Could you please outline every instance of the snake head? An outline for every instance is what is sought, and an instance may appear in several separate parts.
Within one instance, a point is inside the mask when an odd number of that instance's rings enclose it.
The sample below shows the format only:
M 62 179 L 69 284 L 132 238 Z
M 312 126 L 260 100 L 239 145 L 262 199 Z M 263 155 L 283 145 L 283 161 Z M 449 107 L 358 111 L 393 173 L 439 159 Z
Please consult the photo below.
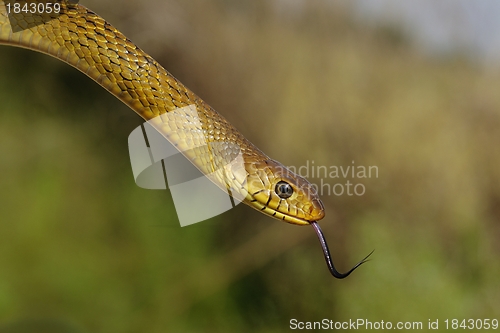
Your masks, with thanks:
M 293 224 L 304 225 L 308 225 L 312 222 L 322 219 L 325 216 L 323 204 L 318 196 L 316 188 L 304 178 L 294 173 L 277 161 L 271 159 L 267 159 L 256 162 L 245 163 L 245 167 L 247 175 L 246 182 L 248 194 L 245 202 L 252 207 L 265 213 L 273 217 Z

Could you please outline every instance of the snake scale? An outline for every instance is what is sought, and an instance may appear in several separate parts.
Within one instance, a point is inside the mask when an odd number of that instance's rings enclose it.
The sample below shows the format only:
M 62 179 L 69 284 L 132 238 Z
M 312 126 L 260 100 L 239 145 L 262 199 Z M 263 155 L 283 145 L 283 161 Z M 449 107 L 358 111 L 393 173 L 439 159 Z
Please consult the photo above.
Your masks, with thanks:
M 270 158 L 250 142 L 222 116 L 180 82 L 151 57 L 100 16 L 82 5 L 66 0 L 50 1 L 60 6 L 60 13 L 33 12 L 29 10 L 13 12 L 14 1 L 0 0 L 0 44 L 20 47 L 50 55 L 81 71 L 128 106 L 146 121 L 160 119 L 155 128 L 174 145 L 205 175 L 217 169 L 223 170 L 224 179 L 229 179 L 230 184 L 219 179 L 219 187 L 230 186 L 232 190 L 241 190 L 244 203 L 274 218 L 294 224 L 313 226 L 321 243 L 327 264 L 332 274 L 342 279 L 367 260 L 362 260 L 346 273 L 340 273 L 335 269 L 325 240 L 317 221 L 324 217 L 324 207 L 316 191 L 307 180 L 295 174 L 278 162 Z M 194 105 L 196 111 L 197 125 L 187 116 L 170 118 L 166 117 L 177 110 Z M 195 143 L 201 136 L 208 143 L 220 143 L 221 149 L 200 149 Z M 228 145 L 238 148 L 243 163 L 230 163 L 234 158 L 234 149 L 227 149 Z M 28 4 L 47 4 L 47 0 L 28 0 Z M 220 164 L 229 164 L 222 169 Z

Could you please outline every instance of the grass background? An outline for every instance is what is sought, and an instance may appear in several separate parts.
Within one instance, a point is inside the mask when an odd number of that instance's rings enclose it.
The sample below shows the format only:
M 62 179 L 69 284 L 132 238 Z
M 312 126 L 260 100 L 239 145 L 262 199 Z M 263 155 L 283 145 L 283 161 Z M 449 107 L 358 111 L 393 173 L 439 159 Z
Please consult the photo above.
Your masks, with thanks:
M 133 112 L 85 76 L 55 59 L 25 50 L 0 47 L 0 106 L 0 332 L 288 332 L 289 320 L 318 321 L 327 318 L 336 321 L 363 318 L 373 321 L 418 321 L 478 318 L 499 318 L 500 301 L 499 277 L 500 155 L 498 150 L 500 118 L 500 75 L 496 68 L 482 66 L 455 52 L 431 58 L 392 25 L 366 26 L 350 18 L 349 6 L 328 6 L 322 1 L 310 1 L 301 12 L 279 10 L 269 1 L 193 1 L 103 2 L 92 0 L 82 2 L 110 21 L 228 119 L 257 146 L 286 165 L 300 166 L 313 159 L 316 165 L 377 165 L 380 177 L 363 180 L 367 190 L 364 196 L 323 196 L 328 215 L 321 223 L 340 271 L 344 271 L 375 247 L 374 259 L 346 280 L 336 281 L 329 275 L 312 229 L 279 223 L 243 205 L 206 222 L 180 229 L 168 191 L 148 191 L 135 187 L 128 158 L 127 135 L 142 122 Z

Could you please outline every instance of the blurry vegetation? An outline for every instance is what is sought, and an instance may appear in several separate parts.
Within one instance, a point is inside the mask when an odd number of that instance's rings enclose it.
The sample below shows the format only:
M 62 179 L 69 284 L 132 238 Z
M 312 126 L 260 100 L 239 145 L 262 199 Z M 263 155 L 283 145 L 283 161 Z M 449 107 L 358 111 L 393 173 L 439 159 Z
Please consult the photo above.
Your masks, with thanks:
M 287 165 L 302 165 L 314 159 L 316 165 L 377 165 L 380 178 L 361 180 L 367 188 L 365 196 L 323 196 L 328 214 L 322 224 L 338 267 L 343 271 L 375 247 L 373 259 L 345 281 L 336 281 L 329 275 L 312 229 L 279 223 L 243 205 L 210 221 L 180 229 L 167 191 L 146 191 L 135 186 L 128 160 L 127 136 L 141 121 L 134 113 L 86 77 L 54 59 L 25 50 L 1 47 L 0 111 L 0 324 L 0 332 L 27 332 L 32 325 L 55 332 L 287 332 L 291 317 L 303 321 L 365 319 L 376 321 L 424 321 L 439 318 L 493 318 L 499 314 L 500 156 L 497 145 L 500 140 L 500 73 L 494 69 L 480 67 L 457 55 L 438 59 L 425 57 L 394 27 L 366 28 L 350 21 L 348 7 L 326 5 L 321 1 L 309 1 L 299 12 L 276 7 L 272 1 L 193 1 L 103 2 L 87 0 L 82 2 L 110 21 L 228 119 L 262 150 Z

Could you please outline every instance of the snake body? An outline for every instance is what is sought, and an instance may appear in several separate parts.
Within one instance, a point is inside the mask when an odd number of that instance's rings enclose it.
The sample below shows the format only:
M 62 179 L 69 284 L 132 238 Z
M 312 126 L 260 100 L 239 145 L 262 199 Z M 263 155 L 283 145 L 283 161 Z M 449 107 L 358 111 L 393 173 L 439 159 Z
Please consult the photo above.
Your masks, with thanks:
M 274 218 L 298 225 L 313 224 L 322 244 L 326 259 L 335 277 L 345 277 L 364 260 L 346 274 L 337 273 L 333 266 L 322 234 L 316 222 L 324 217 L 323 205 L 316 192 L 309 182 L 266 155 L 248 140 L 222 116 L 180 82 L 151 57 L 100 16 L 83 6 L 64 0 L 51 1 L 60 4 L 61 13 L 56 14 L 21 12 L 8 14 L 7 4 L 15 1 L 0 0 L 0 44 L 25 48 L 50 55 L 81 71 L 123 102 L 145 120 L 160 119 L 184 107 L 195 106 L 198 122 L 195 127 L 189 118 L 164 119 L 155 127 L 161 134 L 182 151 L 190 151 L 185 156 L 199 169 L 206 174 L 217 169 L 217 161 L 230 161 L 235 153 L 229 149 L 220 149 L 215 151 L 199 150 L 196 141 L 200 135 L 210 143 L 221 143 L 226 148 L 228 143 L 238 147 L 244 162 L 224 169 L 225 177 L 231 180 L 231 188 L 246 188 L 243 202 L 256 209 Z M 28 0 L 28 3 L 48 3 L 40 0 Z M 218 184 L 222 187 L 228 184 Z

